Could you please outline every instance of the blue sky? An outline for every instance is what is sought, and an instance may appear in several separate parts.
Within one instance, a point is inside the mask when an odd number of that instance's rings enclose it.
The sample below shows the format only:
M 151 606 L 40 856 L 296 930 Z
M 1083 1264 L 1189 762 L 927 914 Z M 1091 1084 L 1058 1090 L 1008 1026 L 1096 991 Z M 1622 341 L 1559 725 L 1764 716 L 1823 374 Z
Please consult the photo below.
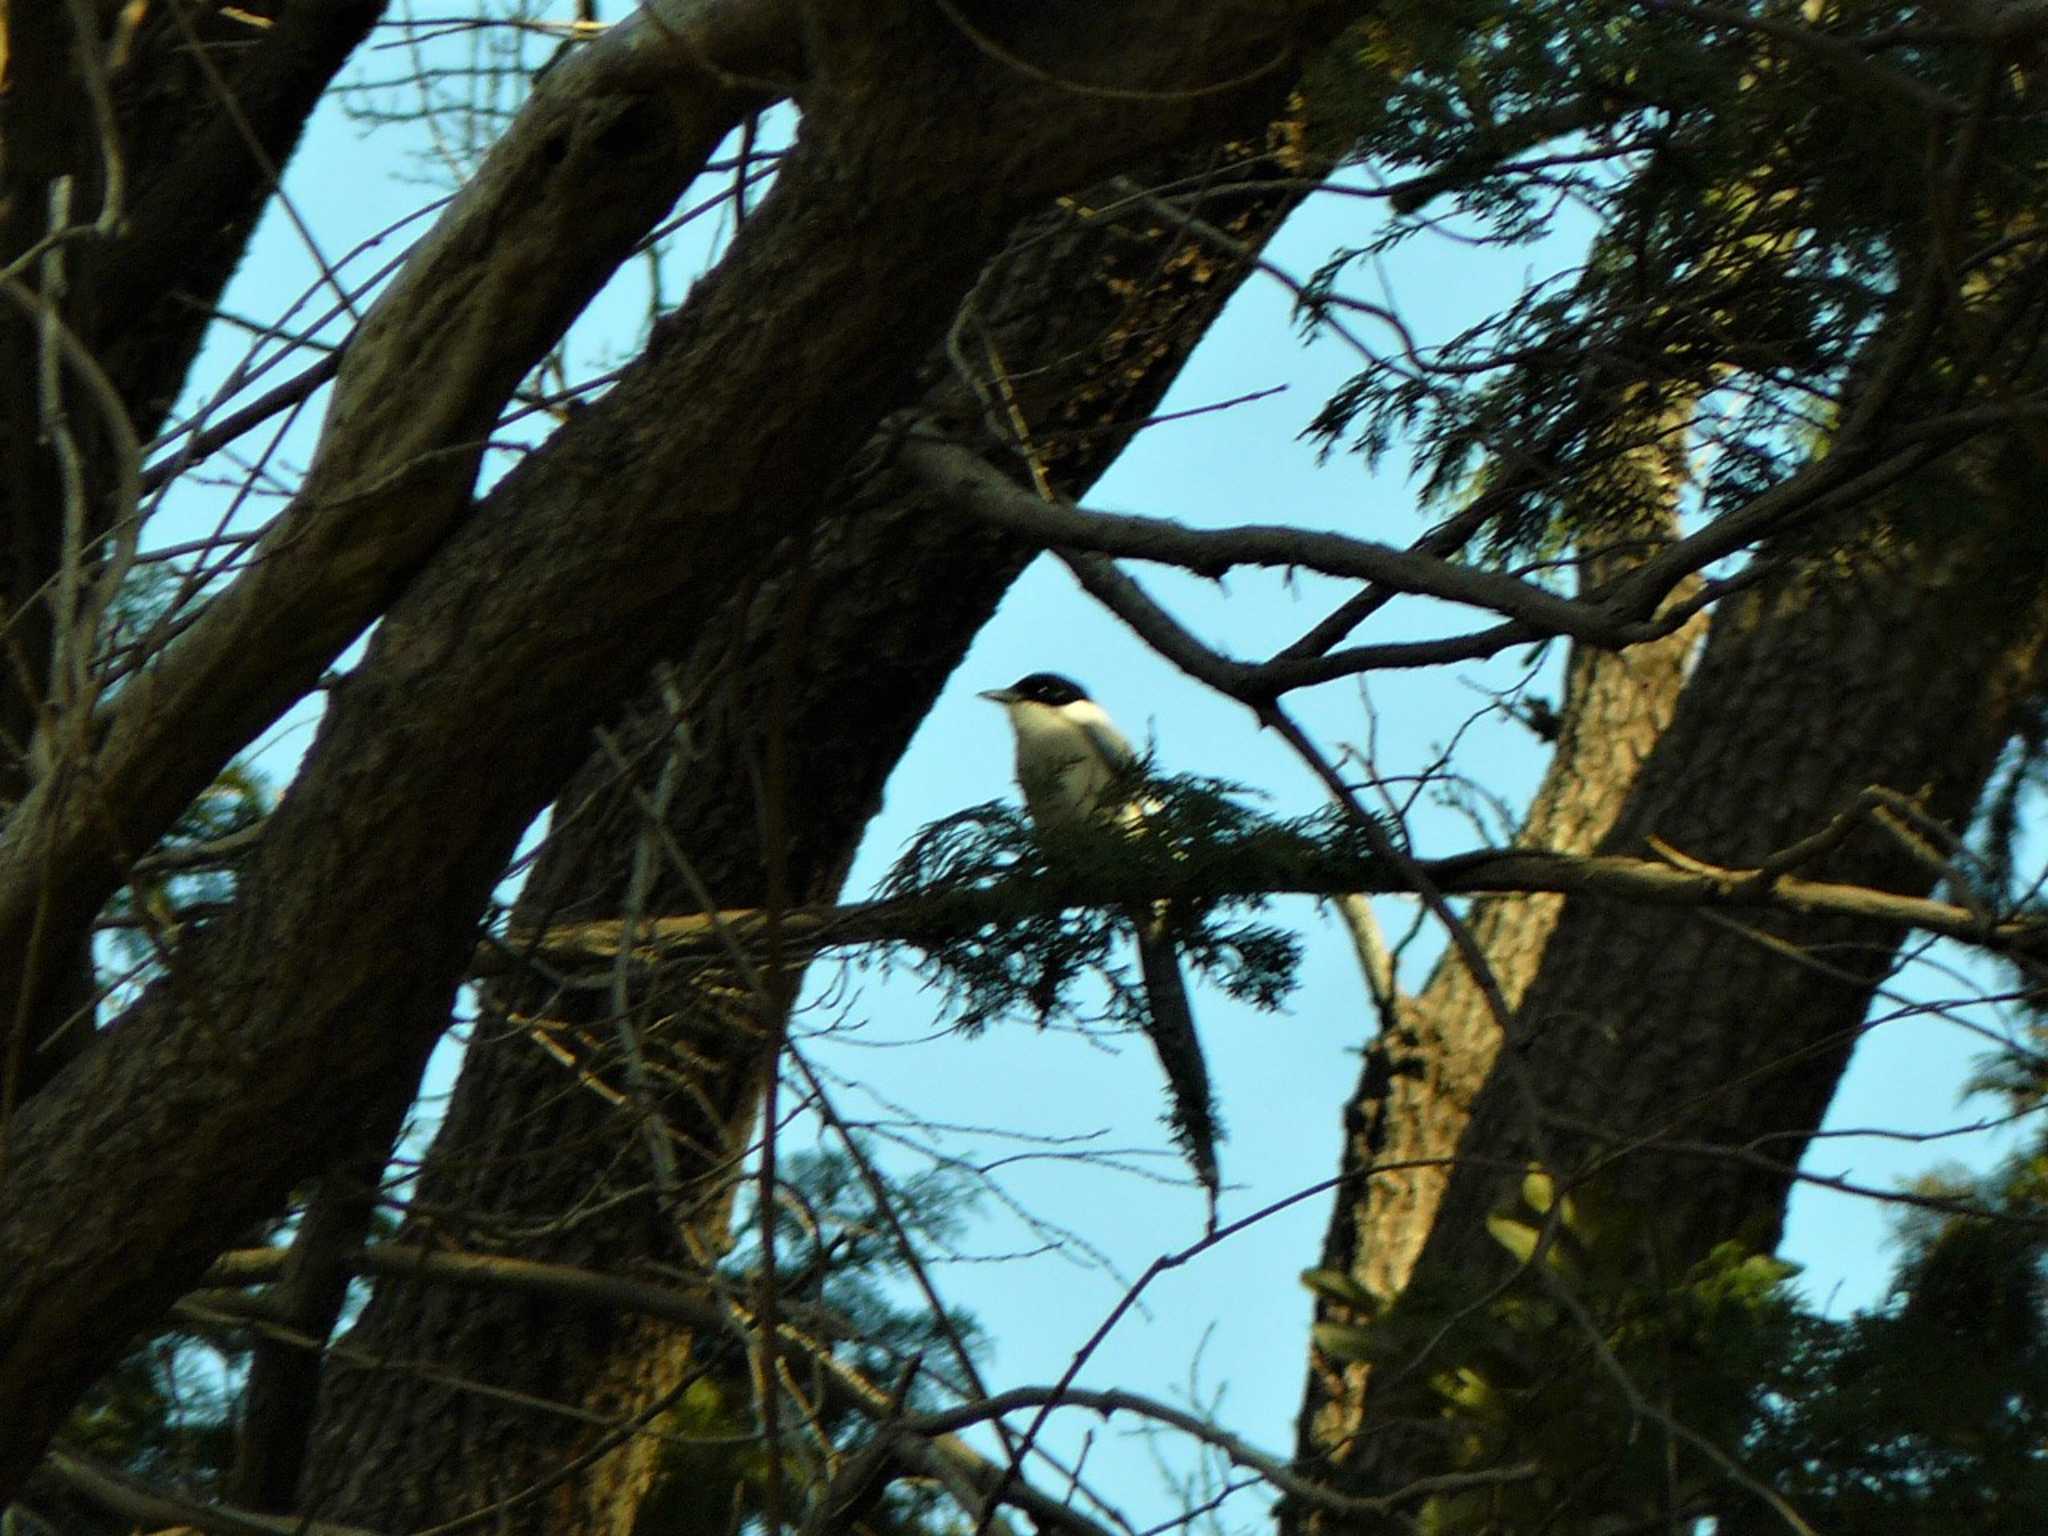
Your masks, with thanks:
M 828 967 L 813 990 L 806 1045 L 850 1118 L 976 1128 L 904 1134 L 973 1164 L 1003 1160 L 996 1178 L 1018 1204 L 1065 1229 L 1060 1239 L 994 1209 L 962 1260 L 936 1271 L 949 1299 L 979 1315 L 995 1343 L 985 1365 L 992 1387 L 1051 1382 L 1149 1262 L 1200 1237 L 1203 1205 L 1165 1149 L 1159 1070 L 1143 1041 L 1009 1022 L 970 1040 L 937 1029 L 934 998 L 910 976 Z M 1194 687 L 1088 600 L 1052 561 L 1040 560 L 1017 585 L 917 737 L 869 834 L 849 891 L 863 895 L 920 826 L 966 805 L 1012 793 L 1005 721 L 975 693 L 1041 668 L 1078 676 L 1168 771 L 1215 775 L 1251 786 L 1282 814 L 1321 803 L 1308 772 L 1241 710 Z M 1302 344 L 1282 285 L 1255 278 L 1202 347 L 1165 408 L 1182 410 L 1271 388 L 1278 394 L 1148 432 L 1088 499 L 1089 505 L 1207 525 L 1285 521 L 1403 542 L 1426 520 L 1398 461 L 1373 474 L 1345 455 L 1321 465 L 1299 432 L 1353 365 L 1341 343 Z M 1295 1277 L 1317 1258 L 1329 1196 L 1299 1202 L 1160 1281 L 1097 1351 L 1080 1379 L 1213 1407 L 1232 1431 L 1285 1455 L 1300 1391 L 1308 1299 Z M 1340 1106 L 1354 1085 L 1369 1017 L 1347 941 L 1308 902 L 1276 905 L 1310 940 L 1300 987 L 1284 1014 L 1263 1016 L 1202 990 L 1195 1000 L 1226 1127 L 1226 1220 L 1325 1180 L 1336 1167 Z M 1517 654 L 1495 664 L 1332 684 L 1297 699 L 1299 716 L 1329 751 L 1372 741 L 1381 775 L 1417 774 L 1460 732 L 1459 767 L 1510 803 L 1522 802 L 1543 769 L 1531 735 L 1488 711 L 1489 693 L 1522 681 L 1531 659 Z M 1910 1016 L 1876 1029 L 1861 1048 L 1830 1126 L 1886 1128 L 1894 1136 L 1823 1141 L 1811 1164 L 1880 1187 L 1965 1151 L 1984 1158 L 1986 1138 L 1927 1146 L 1893 1138 L 1958 1125 L 1957 1089 L 1982 1043 L 1935 1019 Z M 329 106 L 288 176 L 302 216 L 331 260 L 433 195 L 403 174 L 396 133 L 365 140 Z M 1568 243 L 1502 253 L 1431 238 L 1388 259 L 1385 291 L 1357 290 L 1397 308 L 1420 338 L 1440 341 L 1576 254 Z M 1341 593 L 1324 580 L 1238 574 L 1221 583 L 1146 569 L 1139 578 L 1214 645 L 1250 657 L 1293 639 Z M 1888 1267 L 1885 1213 L 1868 1202 L 1805 1191 L 1795 1201 L 1787 1255 L 1807 1265 L 1810 1291 L 1840 1309 L 1875 1300 Z M 1076 1414 L 1063 1420 L 1055 1442 L 1087 1463 L 1141 1529 L 1172 1512 L 1147 1448 Z M 305 288 L 313 271 L 299 233 L 273 215 L 226 301 L 233 314 L 273 317 Z M 1274 245 L 1272 260 L 1305 277 L 1333 245 L 1358 241 L 1377 205 L 1330 196 L 1313 201 Z M 637 277 L 630 276 L 577 327 L 574 350 L 593 370 L 624 355 L 638 320 Z M 1474 845 L 1475 830 L 1451 809 L 1423 803 L 1411 824 L 1420 851 L 1448 854 Z M 196 538 L 221 504 L 219 491 L 184 491 L 151 533 L 158 544 Z M 261 761 L 281 783 L 309 738 L 310 704 L 272 731 Z M 1377 639 L 1437 632 L 1445 612 L 1412 603 L 1388 612 Z M 284 457 L 304 465 L 317 409 L 284 440 Z M 217 378 L 242 348 L 235 337 L 208 352 L 200 377 Z M 1438 945 L 1427 933 L 1411 950 L 1405 980 L 1419 981 Z M 1410 926 L 1412 903 L 1378 904 L 1390 932 Z M 1554 656 L 1537 669 L 1537 690 L 1556 696 Z M 389 241 L 361 257 L 364 269 L 395 254 Z M 918 1165 L 907 1144 L 890 1155 L 899 1169 Z M 1231 1507 L 1240 1521 L 1258 1513 L 1257 1496 Z M 1926 996 L 1960 990 L 1929 976 Z

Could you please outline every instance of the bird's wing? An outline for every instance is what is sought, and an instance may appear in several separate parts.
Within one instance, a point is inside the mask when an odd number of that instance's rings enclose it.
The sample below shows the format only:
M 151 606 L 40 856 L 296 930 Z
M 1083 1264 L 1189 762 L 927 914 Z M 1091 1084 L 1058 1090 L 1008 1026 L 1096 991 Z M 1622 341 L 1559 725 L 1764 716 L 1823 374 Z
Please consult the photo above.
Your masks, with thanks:
M 1220 1182 L 1215 1148 L 1221 1133 L 1204 1055 L 1198 1037 L 1170 929 L 1166 903 L 1132 913 L 1147 1004 L 1147 1032 L 1167 1076 L 1171 1106 L 1168 1124 L 1208 1197 L 1210 1231 L 1214 1231 Z M 1135 760 L 1135 752 L 1123 734 L 1105 716 L 1076 721 L 1088 746 L 1111 772 L 1122 772 Z M 1120 807 L 1116 818 L 1127 826 L 1141 823 L 1156 803 L 1141 801 Z
M 1081 730 L 1090 747 L 1112 771 L 1121 770 L 1132 761 L 1135 755 L 1129 742 L 1117 728 L 1106 720 L 1092 720 L 1081 723 Z
M 1126 772 L 1135 759 L 1135 753 L 1129 742 L 1115 726 L 1105 720 L 1083 722 L 1081 729 L 1090 749 L 1106 771 L 1105 781 L 1093 792 L 1099 804 L 1104 801 L 1113 786 L 1124 792 L 1114 805 L 1102 805 L 1109 812 L 1112 821 L 1128 829 L 1139 825 L 1158 808 L 1158 802 L 1143 798 L 1127 798 L 1128 791 L 1136 787 L 1127 781 L 1118 786 L 1115 779 Z

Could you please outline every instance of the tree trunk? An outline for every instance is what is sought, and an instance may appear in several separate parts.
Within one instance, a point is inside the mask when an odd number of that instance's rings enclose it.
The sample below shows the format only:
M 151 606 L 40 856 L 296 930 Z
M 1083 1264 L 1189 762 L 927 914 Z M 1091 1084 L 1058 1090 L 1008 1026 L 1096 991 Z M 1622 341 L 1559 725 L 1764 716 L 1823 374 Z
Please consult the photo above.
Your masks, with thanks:
M 162 429 L 219 299 L 316 102 L 384 9 L 383 0 L 330 0 L 330 4 L 152 7 L 125 14 L 113 4 L 15 5 L 4 15 L 6 91 L 0 93 L 0 266 L 24 265 L 19 284 L 0 305 L 0 627 L 0 803 L 18 803 L 36 780 L 66 773 L 89 736 L 87 666 L 102 637 L 59 576 L 66 566 L 85 592 L 107 567 L 103 544 L 119 520 L 131 534 L 151 507 L 131 505 L 137 448 Z M 0 973 L 11 971 L 0 1114 L 30 1095 L 89 1038 L 93 993 L 86 911 L 42 913 L 42 932 L 67 931 L 28 956 L 0 957 Z M 89 80 L 105 86 L 104 124 Z M 61 651 L 72 657 L 63 679 L 52 674 Z
M 1889 973 L 1901 934 L 1864 923 L 1786 915 L 1735 925 L 1698 912 L 1573 899 L 1558 913 L 1540 901 L 1497 902 L 1481 923 L 1514 1009 L 1507 1044 L 1466 983 L 1445 974 L 1423 1001 L 1416 1039 L 1376 1049 L 1359 1092 L 1345 1165 L 1358 1178 L 1340 1205 L 1326 1259 L 1384 1298 L 1438 1275 L 1499 1275 L 1509 1262 L 1484 1225 L 1535 1159 L 1569 1182 L 1597 1171 L 1604 1188 L 1653 1217 L 1658 1272 L 1675 1276 L 1728 1237 L 1768 1250 L 1776 1241 L 1794 1169 L 1833 1094 L 1875 989 Z M 1629 785 L 1626 759 L 1585 772 L 1593 795 L 1627 793 L 1600 850 L 1642 856 L 1651 840 L 1724 867 L 1747 868 L 1819 829 L 1869 785 L 1901 792 L 1951 828 L 1964 825 L 2029 692 L 2039 686 L 2047 621 L 2037 466 L 2021 446 L 1984 444 L 1961 468 L 1934 473 L 1823 530 L 1754 589 L 1724 602 L 1672 716 Z M 1438 1465 L 1412 1435 L 1374 1421 L 1366 1371 L 1316 1358 L 1298 1453 L 1344 1488 L 1385 1492 Z M 1934 885 L 1936 870 L 1889 833 L 1865 825 L 1804 874 L 1918 895 Z M 1456 1154 L 1446 1177 L 1380 1176 L 1374 1166 Z M 1425 1050 L 1431 1072 L 1406 1071 L 1401 1055 Z M 1974 506 L 1969 521 L 1927 509 Z
M 179 954 L 171 976 L 33 1098 L 11 1122 L 0 1218 L 0 1497 L 13 1490 L 78 1392 L 253 1220 L 277 1210 L 292 1185 L 356 1151 L 363 1116 L 416 1071 L 445 1020 L 487 897 L 521 833 L 573 772 L 590 727 L 620 710 L 654 660 L 704 629 L 784 540 L 812 540 L 831 483 L 914 373 L 981 268 L 1027 211 L 1124 165 L 1268 116 L 1276 61 L 1327 30 L 1336 9 L 1133 1 L 1076 28 L 1026 21 L 1014 40 L 1046 62 L 1043 82 L 988 57 L 929 7 L 812 2 L 804 7 L 805 133 L 727 257 L 603 400 L 572 418 L 451 533 L 439 521 L 423 545 L 382 543 L 383 523 L 321 579 L 348 603 L 403 585 L 359 666 L 338 690 L 304 769 L 277 809 L 231 909 Z M 413 472 L 427 474 L 426 510 L 440 520 L 447 487 L 413 460 L 371 496 L 309 505 L 275 552 L 221 597 L 150 678 L 124 691 L 88 777 L 98 843 L 111 804 L 131 845 L 159 835 L 180 778 L 238 732 L 276 684 L 233 639 L 279 620 L 234 596 L 309 570 L 290 535 L 338 536 L 368 513 L 403 524 Z M 16 806 L 0 877 L 12 936 L 88 923 L 109 870 L 70 863 L 39 839 L 83 809 L 57 789 Z M 175 764 L 135 753 L 156 729 L 192 730 L 197 751 Z M 66 1195 L 96 1190 L 89 1220 Z M 1255 84 L 1189 93 L 1187 81 Z M 1116 91 L 1071 93 L 1099 76 Z
M 623 915 L 651 805 L 666 803 L 665 827 L 722 906 L 832 900 L 895 761 L 967 645 L 1032 552 L 956 514 L 889 464 L 887 439 L 877 439 L 836 498 L 844 510 L 706 634 L 673 671 L 668 694 L 685 705 L 686 747 L 659 697 L 618 732 L 633 778 L 600 751 L 557 802 L 554 827 L 514 916 L 514 934 L 538 938 L 547 925 Z M 719 1252 L 778 1024 L 738 1002 L 729 973 L 671 974 L 630 1004 L 641 1050 L 660 1053 L 658 1110 L 673 1150 L 675 1187 L 665 1192 L 635 1123 L 641 1100 L 588 1091 L 527 1033 L 536 1022 L 609 1083 L 624 1087 L 611 1000 L 554 992 L 542 980 L 494 988 L 474 1034 L 447 1121 L 429 1157 L 408 1234 L 625 1273 L 654 1262 L 696 1273 Z M 450 1518 L 527 1487 L 546 1490 L 501 1512 L 506 1528 L 624 1535 L 659 1468 L 660 1438 L 637 1430 L 689 1376 L 689 1331 L 644 1320 L 566 1314 L 541 1304 L 386 1280 L 330 1370 L 303 1507 L 321 1517 L 384 1528 Z M 1025 429 L 1028 451 L 992 442 L 989 455 L 1019 478 L 1038 468 L 1062 494 L 1081 495 L 1134 433 L 1250 265 L 1221 259 L 1171 222 L 1150 217 L 1091 224 L 1059 209 L 1029 222 L 983 281 L 961 330 L 982 389 L 969 388 L 943 350 L 932 355 L 915 419 L 972 431 Z M 1208 219 L 1257 250 L 1301 195 L 1235 185 L 1309 168 L 1236 144 L 1158 170 L 1210 178 Z M 644 914 L 696 911 L 699 903 L 671 861 L 657 851 Z M 474 1386 L 544 1395 L 567 1412 L 527 1409 Z M 378 1370 L 383 1358 L 432 1363 L 432 1375 Z

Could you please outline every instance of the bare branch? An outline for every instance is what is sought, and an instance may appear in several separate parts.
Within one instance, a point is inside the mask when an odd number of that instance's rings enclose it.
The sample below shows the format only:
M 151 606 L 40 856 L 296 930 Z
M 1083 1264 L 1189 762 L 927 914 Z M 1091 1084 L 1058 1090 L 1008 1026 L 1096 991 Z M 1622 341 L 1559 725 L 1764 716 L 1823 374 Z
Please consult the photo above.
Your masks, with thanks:
M 1427 595 L 1488 610 L 1519 620 L 1533 634 L 1565 634 L 1618 646 L 1661 633 L 1655 626 L 1620 625 L 1597 607 L 1572 600 L 1511 576 L 1341 535 L 1280 526 L 1195 530 L 1162 520 L 1090 511 L 1036 497 L 1006 480 L 968 449 L 944 443 L 914 440 L 904 446 L 905 461 L 972 514 L 1043 545 L 1169 563 L 1212 576 L 1239 565 L 1307 569 L 1374 582 L 1387 590 Z
M 51 1451 L 42 1476 L 136 1526 L 148 1529 L 187 1528 L 220 1536 L 378 1536 L 360 1528 L 300 1518 L 273 1516 L 227 1506 L 190 1500 L 142 1486 L 71 1452 Z
M 349 344 L 316 458 L 303 492 L 267 532 L 250 567 L 98 724 L 101 746 L 87 773 L 40 781 L 8 818 L 0 843 L 0 954 L 24 970 L 36 913 L 93 909 L 111 888 L 120 862 L 147 847 L 229 758 L 317 679 L 465 514 L 482 443 L 511 392 L 758 97 L 724 87 L 695 60 L 717 57 L 760 71 L 785 58 L 790 37 L 769 0 L 677 0 L 677 16 L 646 10 L 553 71 L 478 175 L 437 224 Z
M 1776 911 L 1849 917 L 1937 935 L 1998 953 L 2034 958 L 2048 956 L 2048 917 L 1991 918 L 1971 907 L 1864 886 L 1799 878 L 1768 867 L 1722 868 L 1688 856 L 1681 863 L 1610 855 L 1575 855 L 1531 850 L 1480 851 L 1413 862 L 1446 895 L 1582 894 L 1641 904 L 1723 911 Z M 1352 893 L 1411 894 L 1402 871 L 1386 864 L 1291 856 L 1287 875 L 1276 877 L 1269 865 L 1233 870 L 1222 860 L 1193 860 L 1145 886 L 1072 877 L 1020 879 L 999 886 L 915 898 L 780 912 L 781 942 L 810 952 L 888 942 L 935 946 L 974 935 L 990 924 L 1072 907 L 1111 907 L 1145 901 L 1290 894 L 1334 898 Z M 510 974 L 530 964 L 553 970 L 570 986 L 576 971 L 611 962 L 618 953 L 619 923 L 606 921 L 554 927 L 486 943 L 474 956 L 472 974 L 480 978 Z M 758 908 L 642 920 L 636 954 L 643 965 L 671 964 L 716 954 L 735 942 L 756 951 L 767 942 L 770 915 Z

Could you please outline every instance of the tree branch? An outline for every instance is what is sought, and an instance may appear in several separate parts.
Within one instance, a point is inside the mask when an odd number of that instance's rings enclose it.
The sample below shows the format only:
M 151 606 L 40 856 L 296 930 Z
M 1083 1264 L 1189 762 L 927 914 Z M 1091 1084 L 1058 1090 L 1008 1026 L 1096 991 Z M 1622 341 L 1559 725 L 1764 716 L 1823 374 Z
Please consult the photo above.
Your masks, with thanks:
M 104 902 L 126 861 L 148 848 L 229 759 L 307 689 L 377 615 L 465 514 L 484 442 L 511 393 L 745 113 L 761 103 L 756 92 L 729 88 L 702 60 L 761 71 L 784 60 L 791 41 L 773 0 L 678 0 L 615 27 L 554 71 L 350 340 L 307 484 L 256 545 L 249 568 L 97 721 L 98 751 L 82 772 L 43 777 L 8 817 L 0 838 L 0 967 L 33 974 L 32 933 L 69 934 Z
M 381 1243 L 343 1257 L 342 1265 L 352 1273 L 538 1295 L 575 1306 L 635 1313 L 714 1333 L 751 1330 L 758 1321 L 736 1302 L 565 1265 L 518 1260 L 494 1255 L 440 1251 Z M 917 1425 L 906 1433 L 894 1396 L 833 1353 L 834 1331 L 778 1320 L 775 1337 L 818 1366 L 836 1404 L 873 1420 L 890 1438 L 890 1453 L 912 1473 L 928 1476 L 944 1485 L 971 1515 L 979 1513 L 976 1503 L 999 1495 L 1048 1528 L 1077 1536 L 1110 1536 L 1106 1529 L 1069 1505 L 1022 1481 L 1003 1489 L 1002 1469 L 941 1426 Z M 283 1273 L 288 1259 L 284 1249 L 256 1249 L 225 1254 L 208 1279 L 217 1284 L 243 1286 Z M 247 1528 L 235 1528 L 226 1536 L 246 1536 Z
M 1595 604 L 1573 600 L 1512 576 L 1343 535 L 1279 526 L 1195 530 L 1164 520 L 1092 511 L 1040 498 L 1005 479 L 968 449 L 941 442 L 912 441 L 903 448 L 905 461 L 968 513 L 1042 545 L 1163 562 L 1214 577 L 1239 565 L 1304 569 L 1374 582 L 1385 590 L 1431 596 L 1519 619 L 1531 635 L 1569 635 L 1616 648 L 1663 632 L 1659 626 L 1621 623 Z
M 440 536 L 468 481 L 446 462 L 469 450 L 417 438 L 402 399 L 337 401 L 310 480 L 348 501 L 310 503 L 304 546 L 274 549 L 242 594 L 121 695 L 109 743 L 69 800 L 42 784 L 1 847 L 0 934 L 84 928 L 110 864 L 86 809 L 113 820 L 115 847 L 146 842 L 207 759 L 289 688 L 258 662 L 300 667 L 321 650 L 294 630 L 340 627 L 302 602 L 321 593 L 361 620 L 401 585 L 359 668 L 337 689 L 305 768 L 273 816 L 233 905 L 144 999 L 13 1119 L 0 1205 L 0 1497 L 32 1464 L 77 1393 L 248 1221 L 277 1208 L 292 1184 L 344 1153 L 365 1106 L 420 1070 L 474 947 L 476 921 L 518 838 L 581 758 L 589 729 L 624 704 L 656 658 L 698 633 L 786 538 L 806 537 L 837 474 L 911 378 L 987 259 L 1027 211 L 1131 161 L 1267 119 L 1271 100 L 1102 101 L 1035 88 L 975 59 L 926 7 L 812 6 L 807 111 L 799 144 L 722 262 L 603 400 L 579 413 L 435 550 L 399 526 L 417 514 Z M 1223 77 L 1287 44 L 1318 39 L 1343 8 L 1128 0 L 1111 18 L 1042 39 L 1072 63 L 1142 90 Z M 595 178 L 615 129 L 659 124 L 671 107 L 643 101 L 601 106 L 540 144 L 515 131 L 543 182 L 574 161 Z M 475 405 L 479 390 L 438 385 L 413 349 L 393 387 L 425 389 L 446 426 Z M 361 338 L 348 368 L 397 368 L 398 359 Z M 585 215 L 619 235 L 639 220 L 596 208 Z M 89 1219 L 58 1192 L 101 1191 Z M 365 420 L 419 448 L 394 456 Z M 489 345 L 469 362 L 488 371 L 507 359 Z M 409 580 L 399 556 L 432 559 Z M 307 566 L 316 545 L 333 569 Z
M 971 937 L 989 926 L 1072 908 L 1119 907 L 1154 900 L 1184 901 L 1274 895 L 1409 894 L 1412 888 L 1393 866 L 1338 855 L 1309 853 L 1289 858 L 1285 875 L 1254 856 L 1185 859 L 1143 881 L 1124 882 L 1093 871 L 1089 877 L 1025 875 L 996 885 L 901 899 L 783 910 L 745 909 L 641 920 L 633 955 L 650 967 L 712 957 L 734 943 L 759 952 L 778 923 L 782 944 L 808 953 L 889 942 L 932 948 Z M 1573 855 L 1530 850 L 1481 850 L 1413 863 L 1448 896 L 1580 894 L 1639 904 L 1724 911 L 1771 911 L 1847 917 L 1921 931 L 2017 958 L 2048 958 L 2048 917 L 1989 917 L 1971 907 L 1864 886 L 1798 878 L 1772 867 L 1722 868 L 1684 854 L 1678 863 L 1610 855 Z M 486 942 L 474 955 L 471 976 L 489 979 L 536 966 L 564 985 L 577 985 L 576 972 L 610 964 L 617 955 L 620 923 L 603 921 L 557 926 Z
M 293 1517 L 272 1516 L 228 1506 L 201 1502 L 146 1488 L 88 1460 L 63 1451 L 51 1451 L 34 1481 L 56 1484 L 130 1523 L 144 1529 L 189 1528 L 219 1536 L 377 1536 L 355 1527 Z

